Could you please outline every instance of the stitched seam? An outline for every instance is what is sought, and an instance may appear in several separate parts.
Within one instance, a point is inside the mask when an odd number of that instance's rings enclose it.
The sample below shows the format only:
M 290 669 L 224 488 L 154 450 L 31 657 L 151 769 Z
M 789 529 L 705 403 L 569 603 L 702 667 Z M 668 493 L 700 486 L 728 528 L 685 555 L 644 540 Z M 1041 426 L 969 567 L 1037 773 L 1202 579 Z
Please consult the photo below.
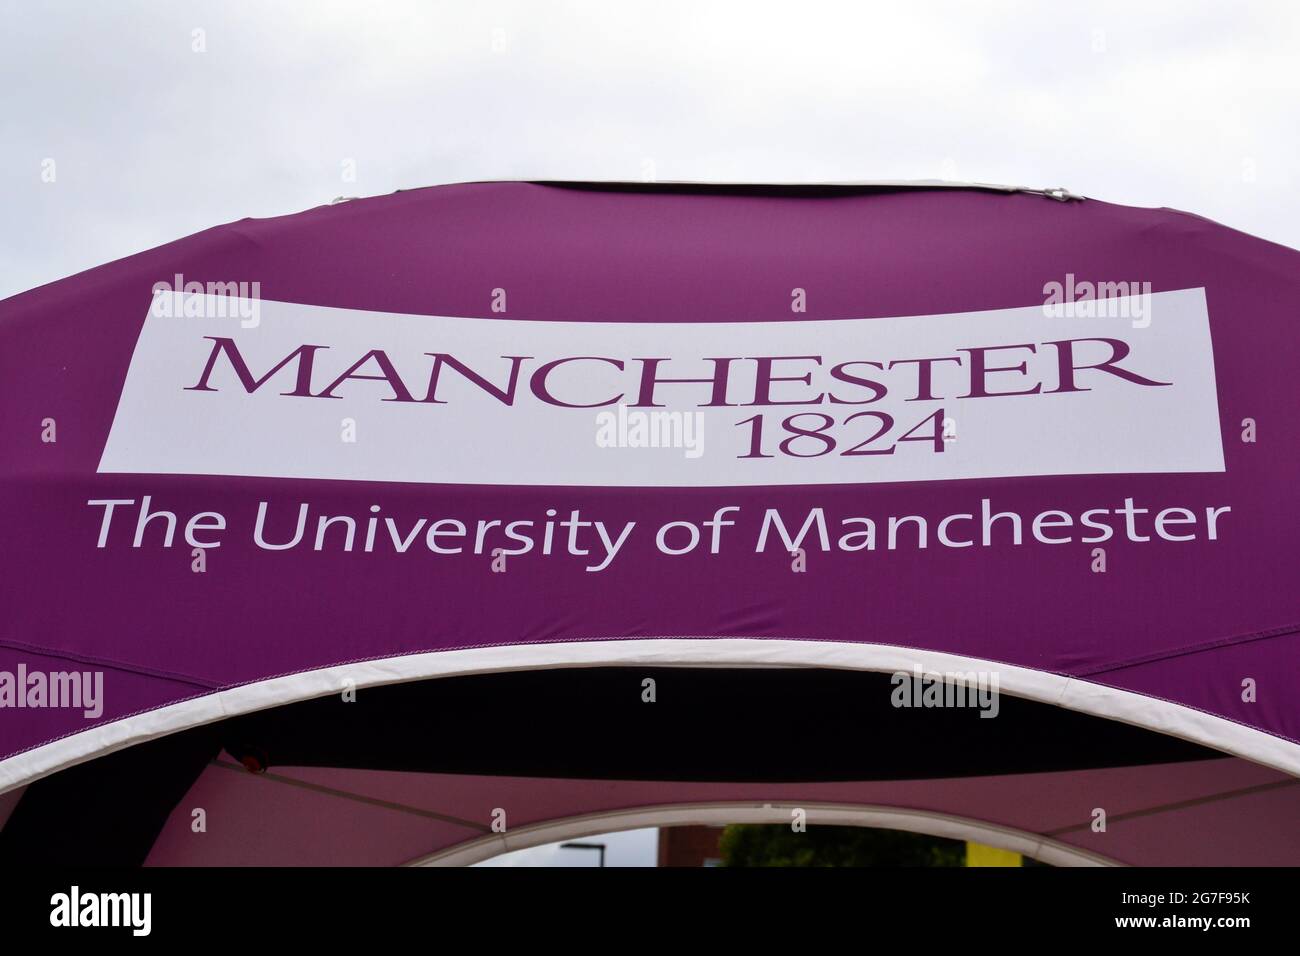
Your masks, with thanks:
M 113 661 L 91 655 L 72 653 L 25 642 L 0 639 L 0 646 L 33 654 L 100 666 L 104 668 L 174 681 L 212 690 L 219 689 L 221 685 L 210 681 L 159 669 L 154 669 L 118 661 Z
M 1154 652 L 1127 660 L 1099 665 L 1075 671 L 1078 676 L 1088 676 L 1107 673 L 1157 661 L 1192 655 L 1215 649 L 1279 637 L 1297 635 L 1300 631 L 1300 625 L 1293 624 L 1247 634 L 1229 637 L 1167 651 Z

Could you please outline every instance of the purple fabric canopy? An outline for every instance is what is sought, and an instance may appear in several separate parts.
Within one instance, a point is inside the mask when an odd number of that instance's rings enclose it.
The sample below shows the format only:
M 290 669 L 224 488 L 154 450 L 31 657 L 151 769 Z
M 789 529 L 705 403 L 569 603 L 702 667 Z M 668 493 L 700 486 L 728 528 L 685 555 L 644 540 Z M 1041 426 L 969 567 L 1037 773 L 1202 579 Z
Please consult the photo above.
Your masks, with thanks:
M 1300 426 L 1295 400 L 1300 254 L 1181 212 L 977 190 L 630 188 L 501 183 L 429 188 L 221 226 L 0 303 L 0 509 L 5 612 L 0 642 L 0 792 L 130 745 L 252 711 L 383 684 L 470 673 L 603 665 L 818 667 L 991 678 L 1003 692 L 1173 735 L 1231 755 L 1245 777 L 1300 775 L 1296 559 Z M 384 857 L 394 863 L 437 849 L 431 844 Z M 174 840 L 156 853 L 177 862 Z

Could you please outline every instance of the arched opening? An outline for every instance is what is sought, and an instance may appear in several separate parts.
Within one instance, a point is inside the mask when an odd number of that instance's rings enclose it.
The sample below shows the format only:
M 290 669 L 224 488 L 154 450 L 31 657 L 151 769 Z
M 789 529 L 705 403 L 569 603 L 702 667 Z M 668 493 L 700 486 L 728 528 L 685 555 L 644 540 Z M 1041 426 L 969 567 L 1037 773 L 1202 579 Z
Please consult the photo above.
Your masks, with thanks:
M 1274 823 L 1294 816 L 1300 791 L 1295 778 L 1170 735 L 1002 692 L 994 706 L 899 706 L 893 675 L 875 671 L 809 667 L 665 667 L 663 660 L 631 667 L 564 667 L 482 673 L 360 687 L 354 701 L 337 694 L 258 710 L 129 747 L 32 783 L 0 835 L 0 847 L 11 860 L 29 854 L 80 861 L 92 844 L 101 862 L 383 864 L 473 862 L 511 848 L 649 823 L 788 822 L 791 807 L 807 809 L 810 824 L 879 826 L 970 839 L 1060 865 L 1284 858 L 1298 850 Z M 193 814 L 223 820 L 224 839 L 204 839 Z M 1200 846 L 1160 831 L 1196 832 Z M 1108 815 L 1108 828 L 1094 828 L 1098 808 Z
M 893 645 L 776 639 L 709 638 L 631 638 L 618 640 L 532 644 L 456 650 L 361 661 L 268 679 L 205 695 L 124 718 L 26 751 L 0 763 L 0 790 L 6 790 L 113 751 L 214 722 L 340 693 L 339 688 L 372 689 L 435 678 L 601 667 L 810 668 L 878 673 L 996 674 L 1001 694 L 1123 723 L 1187 741 L 1300 776 L 1300 744 L 1208 712 L 1112 686 L 985 659 Z
M 1100 855 L 1036 834 L 953 815 L 879 806 L 800 804 L 719 803 L 672 806 L 644 807 L 588 815 L 534 825 L 506 835 L 487 837 L 407 862 L 411 866 L 455 866 L 479 863 L 501 854 L 560 841 L 578 840 L 634 828 L 676 826 L 717 826 L 740 823 L 789 826 L 794 810 L 804 811 L 809 826 L 866 827 L 904 831 L 964 841 L 972 841 L 1015 852 L 1054 866 L 1113 866 L 1117 863 Z

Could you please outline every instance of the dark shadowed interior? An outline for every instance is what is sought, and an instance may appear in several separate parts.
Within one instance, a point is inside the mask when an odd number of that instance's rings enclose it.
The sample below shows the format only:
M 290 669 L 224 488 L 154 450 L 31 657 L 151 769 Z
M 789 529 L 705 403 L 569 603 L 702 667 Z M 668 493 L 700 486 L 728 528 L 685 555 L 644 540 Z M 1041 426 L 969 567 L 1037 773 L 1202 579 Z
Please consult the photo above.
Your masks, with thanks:
M 977 709 L 894 707 L 890 674 L 812 669 L 709 669 L 640 667 L 548 670 L 457 677 L 359 690 L 351 703 L 334 696 L 283 706 L 164 737 L 62 771 L 29 786 L 0 835 L 0 858 L 9 863 L 139 864 L 145 860 L 164 822 L 203 770 L 224 751 L 253 771 L 298 767 L 605 780 L 808 782 L 924 779 L 1051 772 L 1193 761 L 1223 756 L 1214 751 L 1147 730 L 1032 701 L 1000 696 L 996 718 L 982 717 Z M 647 701 L 647 680 L 653 680 L 653 702 Z

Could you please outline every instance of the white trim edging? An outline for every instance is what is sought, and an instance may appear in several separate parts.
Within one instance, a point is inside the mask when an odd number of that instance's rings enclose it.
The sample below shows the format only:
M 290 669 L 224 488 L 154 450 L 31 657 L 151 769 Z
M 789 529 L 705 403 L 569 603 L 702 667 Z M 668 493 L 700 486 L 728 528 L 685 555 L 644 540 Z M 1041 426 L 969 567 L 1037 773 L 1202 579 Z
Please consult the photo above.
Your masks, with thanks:
M 640 638 L 496 646 L 431 652 L 344 664 L 257 681 L 157 708 L 69 735 L 0 761 L 0 793 L 87 760 L 172 733 L 231 717 L 340 692 L 348 679 L 357 689 L 449 676 L 577 667 L 626 666 L 808 667 L 885 672 L 921 670 L 932 672 L 992 671 L 997 673 L 1001 692 L 1127 723 L 1187 740 L 1300 777 L 1300 744 L 1185 705 L 1075 678 L 983 659 L 894 645 L 767 638 Z
M 790 824 L 793 809 L 804 809 L 809 825 L 856 826 L 904 831 L 985 844 L 1028 856 L 1052 866 L 1121 866 L 1120 862 L 1039 834 L 950 814 L 877 805 L 776 802 L 730 801 L 722 802 L 670 804 L 598 812 L 532 824 L 500 834 L 485 836 L 431 853 L 404 864 L 419 867 L 449 867 L 470 865 L 510 852 L 553 843 L 631 829 L 668 826 L 748 824 Z

